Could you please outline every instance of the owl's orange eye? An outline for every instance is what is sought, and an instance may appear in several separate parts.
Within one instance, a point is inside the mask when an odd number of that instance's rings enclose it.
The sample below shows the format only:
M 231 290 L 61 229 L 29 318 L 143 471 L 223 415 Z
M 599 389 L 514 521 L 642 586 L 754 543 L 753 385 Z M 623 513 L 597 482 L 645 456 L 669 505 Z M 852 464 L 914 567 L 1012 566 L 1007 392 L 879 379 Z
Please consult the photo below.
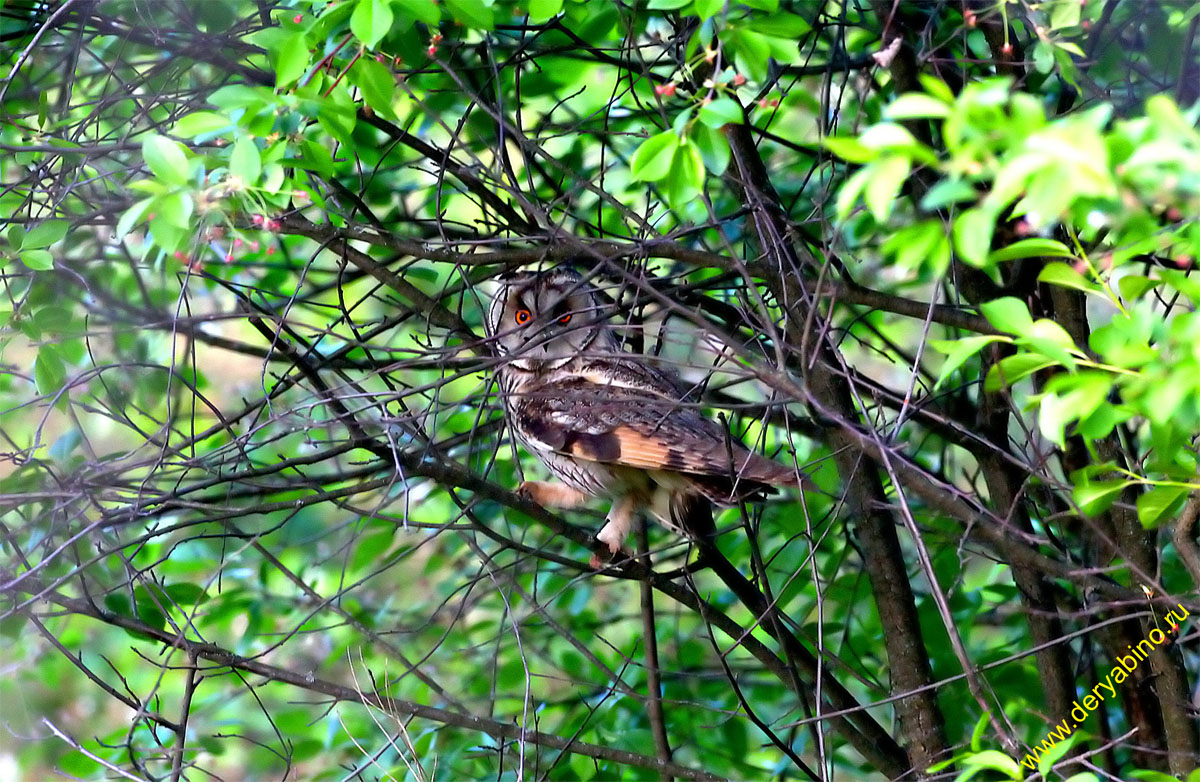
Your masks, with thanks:
M 527 309 L 518 309 L 515 314 L 515 322 L 519 325 L 525 325 L 531 318 L 531 312 Z
M 557 319 L 559 323 L 564 325 L 569 323 L 572 317 L 571 312 Z

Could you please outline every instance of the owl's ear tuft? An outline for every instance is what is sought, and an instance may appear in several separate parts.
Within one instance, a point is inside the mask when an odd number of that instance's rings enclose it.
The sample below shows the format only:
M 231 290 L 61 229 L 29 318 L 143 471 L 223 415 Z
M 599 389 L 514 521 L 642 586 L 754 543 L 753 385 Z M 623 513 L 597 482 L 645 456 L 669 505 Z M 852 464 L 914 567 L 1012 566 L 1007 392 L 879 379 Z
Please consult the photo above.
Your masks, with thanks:
M 522 271 L 519 269 L 506 269 L 492 278 L 494 280 L 503 283 L 510 283 L 518 280 L 524 277 L 528 276 L 528 272 Z

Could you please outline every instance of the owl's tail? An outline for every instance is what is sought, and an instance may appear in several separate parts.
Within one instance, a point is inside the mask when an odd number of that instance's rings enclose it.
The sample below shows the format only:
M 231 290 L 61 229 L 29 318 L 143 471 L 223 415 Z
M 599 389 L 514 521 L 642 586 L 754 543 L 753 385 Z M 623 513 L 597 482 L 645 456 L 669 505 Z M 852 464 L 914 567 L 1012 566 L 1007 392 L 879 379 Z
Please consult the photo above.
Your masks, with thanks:
M 715 527 L 710 499 L 702 494 L 688 491 L 676 492 L 671 499 L 670 510 L 671 520 L 674 526 L 696 539 L 700 540 L 711 541 L 715 535 Z
M 735 472 L 737 483 L 747 483 L 746 489 L 753 491 L 756 485 L 759 489 L 773 487 L 781 488 L 800 487 L 802 483 L 794 468 L 786 466 L 750 451 L 745 451 L 743 455 L 735 456 L 735 462 L 742 461 Z

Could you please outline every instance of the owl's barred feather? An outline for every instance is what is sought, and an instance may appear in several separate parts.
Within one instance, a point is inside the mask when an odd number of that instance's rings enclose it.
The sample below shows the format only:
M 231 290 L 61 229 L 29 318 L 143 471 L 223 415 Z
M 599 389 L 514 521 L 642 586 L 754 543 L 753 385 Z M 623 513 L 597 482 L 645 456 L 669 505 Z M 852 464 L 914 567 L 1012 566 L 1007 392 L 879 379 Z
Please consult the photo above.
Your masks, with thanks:
M 750 451 L 727 435 L 724 429 L 680 402 L 669 403 L 661 397 L 626 387 L 600 386 L 572 374 L 556 382 L 548 382 L 515 402 L 516 424 L 532 438 L 558 453 L 596 462 L 618 464 L 649 470 L 664 470 L 730 479 L 728 496 L 713 500 L 728 503 L 775 486 L 798 486 L 795 475 L 788 469 Z
M 588 496 L 609 495 L 614 499 L 607 523 L 597 536 L 617 553 L 637 511 L 646 510 L 666 526 L 686 534 L 706 536 L 712 533 L 711 503 L 728 505 L 773 492 L 773 487 L 800 486 L 797 472 L 752 452 L 686 401 L 687 395 L 674 377 L 634 355 L 624 354 L 592 288 L 575 271 L 560 268 L 549 272 L 519 276 L 499 291 L 489 310 L 488 329 L 504 362 L 498 371 L 505 407 L 514 433 L 567 487 L 532 482 L 522 487 L 539 501 L 564 506 L 577 504 Z

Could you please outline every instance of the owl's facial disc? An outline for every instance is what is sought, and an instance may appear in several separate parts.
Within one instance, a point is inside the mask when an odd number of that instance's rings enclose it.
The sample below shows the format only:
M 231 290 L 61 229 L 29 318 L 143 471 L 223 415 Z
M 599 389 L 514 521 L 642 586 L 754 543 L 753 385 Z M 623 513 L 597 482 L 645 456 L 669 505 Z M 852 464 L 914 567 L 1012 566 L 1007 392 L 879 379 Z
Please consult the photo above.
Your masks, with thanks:
M 608 324 L 598 320 L 599 308 L 588 284 L 572 272 L 557 271 L 517 280 L 506 288 L 494 303 L 489 315 L 499 354 L 511 357 L 511 365 L 522 371 L 543 372 L 560 367 L 588 351 L 594 352 L 608 345 L 604 336 L 609 334 Z

